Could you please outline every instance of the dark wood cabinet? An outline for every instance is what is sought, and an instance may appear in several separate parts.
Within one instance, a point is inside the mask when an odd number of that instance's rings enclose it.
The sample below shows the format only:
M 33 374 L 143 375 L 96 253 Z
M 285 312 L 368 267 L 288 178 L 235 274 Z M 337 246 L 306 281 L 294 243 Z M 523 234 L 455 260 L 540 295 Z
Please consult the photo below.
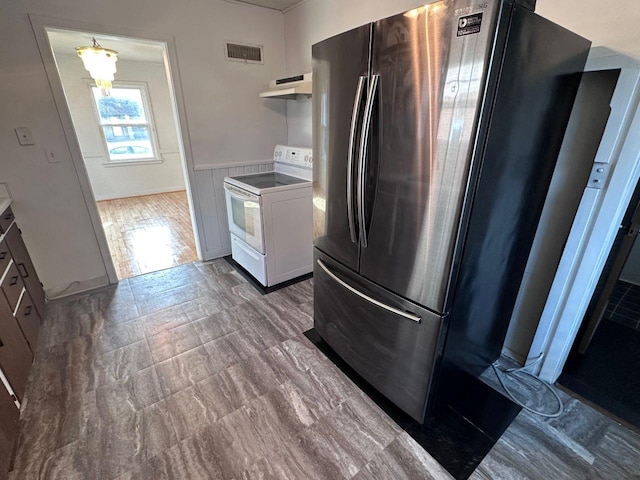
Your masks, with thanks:
M 1 383 L 0 385 L 0 480 L 5 480 L 8 475 L 8 467 L 14 454 L 15 444 L 19 429 L 19 410 L 17 409 L 13 399 Z
M 44 315 L 46 297 L 41 284 L 22 238 L 22 234 L 17 225 L 11 208 L 7 207 L 0 215 L 0 370 L 2 374 L 0 385 L 0 480 L 6 479 L 19 427 L 19 410 L 16 402 L 23 402 L 28 378 L 37 344 L 41 321 Z
M 5 298 L 0 298 L 0 366 L 11 387 L 19 400 L 22 400 L 26 387 L 27 381 L 33 358 L 32 352 Z
M 24 288 L 24 284 L 17 267 L 15 263 L 11 262 L 5 274 L 4 279 L 0 282 L 0 287 L 8 303 L 12 313 L 14 312 L 17 307 Z
M 25 290 L 19 305 L 15 316 L 20 328 L 32 351 L 35 355 L 35 351 L 41 323 L 41 319 L 28 292 Z
M 0 243 L 0 275 L 5 272 L 6 268 L 12 260 L 8 247 L 4 238 Z
M 15 264 L 22 279 L 34 303 L 35 309 L 36 307 L 41 318 L 44 315 L 45 297 L 44 291 L 25 245 L 23 241 L 21 233 L 16 223 L 15 223 L 5 232 L 5 241 Z
M 15 218 L 11 207 L 7 207 L 0 216 L 0 233 L 5 233 L 13 222 Z

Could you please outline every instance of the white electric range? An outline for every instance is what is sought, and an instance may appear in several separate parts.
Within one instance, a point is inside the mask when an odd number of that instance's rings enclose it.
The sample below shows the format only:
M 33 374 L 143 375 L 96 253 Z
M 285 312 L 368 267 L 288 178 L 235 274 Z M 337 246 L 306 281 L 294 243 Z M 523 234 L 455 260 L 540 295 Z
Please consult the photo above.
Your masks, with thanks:
M 224 184 L 232 251 L 232 258 L 267 288 L 313 271 L 312 210 L 312 149 L 276 145 L 274 152 L 274 171 L 228 177 L 224 178 Z

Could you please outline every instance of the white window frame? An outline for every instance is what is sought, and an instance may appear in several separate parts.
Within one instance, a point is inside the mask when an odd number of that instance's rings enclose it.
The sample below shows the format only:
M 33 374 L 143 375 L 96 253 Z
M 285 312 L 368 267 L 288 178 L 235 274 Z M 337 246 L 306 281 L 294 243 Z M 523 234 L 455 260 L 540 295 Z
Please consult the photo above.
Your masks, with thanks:
M 113 88 L 126 88 L 139 90 L 141 94 L 142 104 L 145 114 L 146 122 L 132 123 L 103 122 L 99 112 L 96 100 L 93 93 L 93 88 L 98 88 L 95 82 L 89 82 L 89 93 L 94 112 L 95 117 L 105 151 L 106 165 L 141 164 L 159 163 L 163 161 L 160 156 L 153 112 L 148 91 L 148 84 L 144 82 L 125 81 L 127 82 L 113 82 Z M 139 158 L 141 157 L 117 159 L 112 159 L 109 150 L 109 146 L 103 128 L 105 126 L 120 126 L 124 128 L 134 126 L 146 126 L 149 132 L 152 149 L 152 153 L 149 157 Z

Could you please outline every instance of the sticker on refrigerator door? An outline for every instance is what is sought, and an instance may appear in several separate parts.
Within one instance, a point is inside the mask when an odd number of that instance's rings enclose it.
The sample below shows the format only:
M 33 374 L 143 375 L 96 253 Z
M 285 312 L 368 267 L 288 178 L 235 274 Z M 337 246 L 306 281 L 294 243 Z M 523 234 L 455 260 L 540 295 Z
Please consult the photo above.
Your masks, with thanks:
M 483 13 L 478 13 L 458 18 L 458 24 L 457 35 L 458 37 L 463 36 L 480 33 Z

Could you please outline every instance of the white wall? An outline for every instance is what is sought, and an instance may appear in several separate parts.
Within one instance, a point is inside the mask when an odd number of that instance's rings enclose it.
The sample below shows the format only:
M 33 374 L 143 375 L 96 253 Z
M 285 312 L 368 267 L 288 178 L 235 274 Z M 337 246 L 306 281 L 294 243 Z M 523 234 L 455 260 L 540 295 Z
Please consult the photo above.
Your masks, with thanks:
M 108 152 L 101 134 L 89 85 L 92 81 L 77 55 L 64 55 L 54 46 L 57 64 L 90 180 L 96 200 L 103 200 L 179 190 L 183 190 L 185 186 L 182 163 L 175 126 L 169 88 L 163 63 L 136 61 L 118 60 L 116 86 L 119 82 L 124 83 L 144 84 L 148 92 L 150 112 L 155 127 L 158 144 L 158 154 L 163 163 L 127 164 L 108 163 Z
M 286 65 L 287 76 L 311 71 L 311 46 L 319 41 L 369 22 L 414 8 L 426 2 L 417 0 L 308 0 L 284 14 Z M 310 99 L 287 100 L 288 143 L 292 145 L 312 147 L 312 103 Z
M 287 74 L 293 74 L 311 69 L 311 46 L 321 40 L 371 21 L 382 18 L 414 8 L 426 2 L 417 0 L 308 0 L 284 14 L 286 58 Z M 637 27 L 637 20 L 640 13 L 640 4 L 635 0 L 616 0 L 615 5 L 604 3 L 600 0 L 537 0 L 536 13 L 555 22 L 592 40 L 595 46 L 606 46 L 613 50 L 632 56 L 640 55 L 640 31 Z
M 640 16 L 640 3 L 636 0 L 617 0 L 608 2 L 600 0 L 537 0 L 536 13 L 557 23 L 591 40 L 594 47 L 602 46 L 623 55 L 640 59 L 640 31 L 637 27 Z
M 14 208 L 39 275 L 48 291 L 62 289 L 72 282 L 106 283 L 106 272 L 67 143 L 27 14 L 33 13 L 98 25 L 108 32 L 110 26 L 174 36 L 179 68 L 174 74 L 181 78 L 187 119 L 187 129 L 195 164 L 201 166 L 271 159 L 273 144 L 287 141 L 283 102 L 260 100 L 257 95 L 271 79 L 280 75 L 284 69 L 283 18 L 279 12 L 216 0 L 191 0 L 186 4 L 169 0 L 146 2 L 115 0 L 105 3 L 86 2 L 82 0 L 13 0 L 0 5 L 0 103 L 2 107 L 0 115 L 0 181 L 8 182 L 14 198 Z M 265 45 L 265 65 L 252 65 L 224 61 L 222 40 L 232 40 Z M 36 146 L 19 147 L 13 128 L 19 126 L 31 127 Z M 59 163 L 47 163 L 43 148 L 53 151 Z
M 298 100 L 286 100 L 286 113 L 288 129 L 288 144 L 295 146 L 312 148 L 312 98 L 300 97 Z

